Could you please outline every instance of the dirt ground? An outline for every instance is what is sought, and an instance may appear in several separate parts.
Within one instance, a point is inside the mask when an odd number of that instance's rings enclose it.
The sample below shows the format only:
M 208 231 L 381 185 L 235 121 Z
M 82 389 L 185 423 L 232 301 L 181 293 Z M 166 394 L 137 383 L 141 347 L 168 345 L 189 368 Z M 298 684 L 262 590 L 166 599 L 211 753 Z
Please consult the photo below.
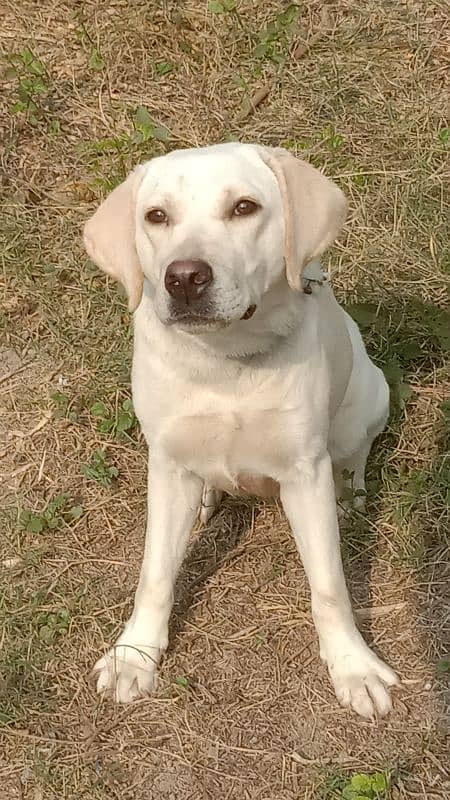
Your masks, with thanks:
M 0 445 L 2 488 L 0 547 L 0 800 L 206 800 L 302 800 L 306 798 L 414 798 L 442 800 L 450 795 L 447 748 L 449 651 L 448 625 L 449 373 L 448 257 L 445 200 L 446 163 L 450 136 L 447 119 L 448 9 L 434 0 L 309 2 L 202 2 L 4 0 L 2 7 L 2 271 L 0 275 Z M 145 520 L 146 449 L 128 402 L 132 324 L 118 288 L 97 272 L 81 248 L 80 227 L 102 197 L 138 162 L 170 149 L 235 139 L 286 146 L 333 177 L 351 200 L 345 233 L 328 258 L 336 293 L 362 327 L 371 355 L 384 369 L 392 387 L 392 417 L 369 462 L 367 512 L 353 517 L 342 538 L 344 563 L 362 632 L 403 678 L 392 714 L 384 721 L 366 722 L 338 706 L 319 658 L 304 574 L 281 509 L 274 503 L 228 500 L 206 529 L 196 531 L 178 583 L 171 638 L 155 696 L 122 708 L 96 696 L 89 675 L 97 656 L 114 639 L 129 614 L 138 573 Z

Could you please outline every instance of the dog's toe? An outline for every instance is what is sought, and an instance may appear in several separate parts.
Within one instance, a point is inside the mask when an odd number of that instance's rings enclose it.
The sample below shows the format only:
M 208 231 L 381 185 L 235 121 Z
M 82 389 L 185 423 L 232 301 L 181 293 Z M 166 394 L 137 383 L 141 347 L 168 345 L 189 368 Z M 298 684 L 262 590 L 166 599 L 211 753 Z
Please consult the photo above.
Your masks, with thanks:
M 389 713 L 392 708 L 392 702 L 389 689 L 400 681 L 394 671 L 383 662 L 365 645 L 360 645 L 337 655 L 328 660 L 330 676 L 334 686 L 337 698 L 342 705 L 350 707 L 361 716 L 371 718 L 377 716 L 382 717 Z
M 157 667 L 159 652 L 157 648 L 139 646 L 124 642 L 115 646 L 97 661 L 93 671 L 97 678 L 97 692 L 111 694 L 117 703 L 128 703 L 152 692 L 156 686 Z

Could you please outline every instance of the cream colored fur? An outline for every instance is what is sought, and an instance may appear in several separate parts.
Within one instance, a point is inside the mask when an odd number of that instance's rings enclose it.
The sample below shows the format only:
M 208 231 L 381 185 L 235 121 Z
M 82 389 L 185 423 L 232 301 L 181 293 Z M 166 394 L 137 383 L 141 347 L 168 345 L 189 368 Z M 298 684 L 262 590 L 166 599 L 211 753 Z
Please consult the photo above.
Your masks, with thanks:
M 133 613 L 115 646 L 97 662 L 98 691 L 110 690 L 117 701 L 127 702 L 153 689 L 159 657 L 166 647 L 174 584 L 197 513 L 206 522 L 220 501 L 221 492 L 279 493 L 310 582 L 312 610 L 320 644 L 339 701 L 365 716 L 387 713 L 392 706 L 388 688 L 398 680 L 393 672 L 368 648 L 355 625 L 342 568 L 335 490 L 340 491 L 342 469 L 354 471 L 354 488 L 364 488 L 365 463 L 373 439 L 384 427 L 388 412 L 388 389 L 382 374 L 369 359 L 357 327 L 337 303 L 330 287 L 314 285 L 311 295 L 301 292 L 303 270 L 318 270 L 318 258 L 337 236 L 346 214 L 346 201 L 338 188 L 316 170 L 282 150 L 235 143 L 173 153 L 143 165 L 104 202 L 85 227 L 86 250 L 98 265 L 126 286 L 131 309 L 136 309 L 132 384 L 135 409 L 150 448 L 147 534 L 141 573 Z M 170 298 L 163 281 L 168 263 L 179 259 L 203 259 L 211 265 L 213 276 L 206 321 L 173 323 Z M 258 203 L 258 213 L 240 219 L 229 213 L 242 196 Z M 167 224 L 150 225 L 145 214 L 152 208 L 163 208 L 169 218 Z M 241 319 L 253 304 L 257 309 L 251 319 Z

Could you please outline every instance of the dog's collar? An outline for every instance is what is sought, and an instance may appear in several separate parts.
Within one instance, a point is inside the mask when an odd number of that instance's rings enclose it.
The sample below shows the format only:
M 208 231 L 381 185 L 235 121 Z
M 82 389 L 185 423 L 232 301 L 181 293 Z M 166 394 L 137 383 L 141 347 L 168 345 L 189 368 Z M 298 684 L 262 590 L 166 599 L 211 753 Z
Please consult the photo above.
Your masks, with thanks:
M 302 278 L 302 288 L 304 293 L 308 295 L 312 294 L 312 287 L 314 285 L 322 287 L 329 279 L 329 273 L 323 270 L 323 269 L 319 262 L 313 262 L 308 264 L 303 273 Z

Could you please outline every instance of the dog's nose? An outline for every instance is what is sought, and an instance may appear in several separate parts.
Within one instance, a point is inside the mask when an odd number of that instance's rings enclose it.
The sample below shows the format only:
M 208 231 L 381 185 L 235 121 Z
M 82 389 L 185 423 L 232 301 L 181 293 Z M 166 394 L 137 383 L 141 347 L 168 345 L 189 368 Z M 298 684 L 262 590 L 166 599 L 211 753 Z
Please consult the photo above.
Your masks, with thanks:
M 179 260 L 171 262 L 167 268 L 165 275 L 165 287 L 167 291 L 174 299 L 183 301 L 187 305 L 197 300 L 211 283 L 213 278 L 212 270 L 209 264 L 202 260 Z

